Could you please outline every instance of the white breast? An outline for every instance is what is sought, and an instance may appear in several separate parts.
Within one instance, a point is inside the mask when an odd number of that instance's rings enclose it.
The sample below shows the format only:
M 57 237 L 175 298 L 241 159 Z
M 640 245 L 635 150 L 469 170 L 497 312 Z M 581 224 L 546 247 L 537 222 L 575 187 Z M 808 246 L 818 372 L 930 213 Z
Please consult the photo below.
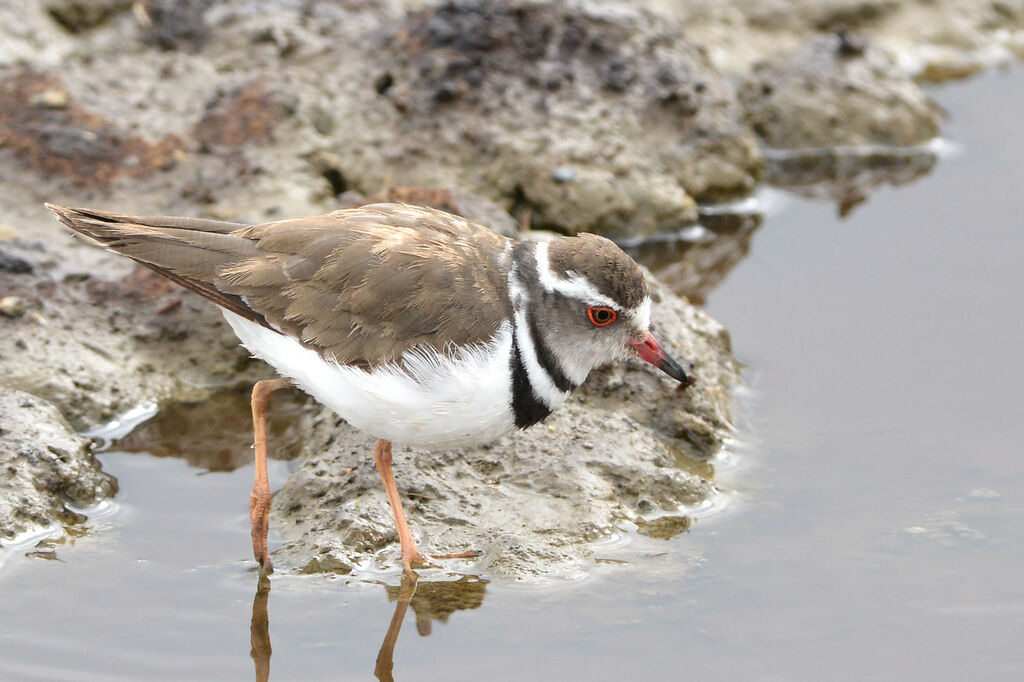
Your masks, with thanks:
M 224 310 L 225 317 L 245 347 L 255 356 L 265 361 L 354 426 L 372 436 L 393 441 L 397 444 L 442 449 L 489 442 L 514 429 L 511 405 L 510 361 L 513 329 L 508 322 L 503 323 L 489 342 L 461 349 L 451 359 L 435 352 L 411 351 L 403 356 L 404 369 L 389 365 L 367 371 L 324 360 L 316 351 L 304 347 L 296 340 Z

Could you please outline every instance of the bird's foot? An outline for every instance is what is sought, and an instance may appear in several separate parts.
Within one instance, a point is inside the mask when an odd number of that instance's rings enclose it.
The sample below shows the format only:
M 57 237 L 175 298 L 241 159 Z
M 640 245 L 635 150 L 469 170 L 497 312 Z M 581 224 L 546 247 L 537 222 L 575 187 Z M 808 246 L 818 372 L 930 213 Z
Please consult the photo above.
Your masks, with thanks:
M 258 564 L 260 575 L 269 575 L 273 573 L 273 566 L 269 554 L 266 542 L 266 532 L 258 530 L 254 527 L 253 534 L 253 547 L 254 557 Z M 258 533 L 261 537 L 256 537 Z
M 483 552 L 476 550 L 467 550 L 460 552 L 443 554 L 423 555 L 417 551 L 414 555 L 408 558 L 402 557 L 406 572 L 411 571 L 415 568 L 443 568 L 435 561 L 440 560 L 457 559 L 476 558 L 482 556 Z
M 430 558 L 439 560 L 450 559 L 477 558 L 483 555 L 483 552 L 478 550 L 467 550 L 455 553 L 430 555 Z

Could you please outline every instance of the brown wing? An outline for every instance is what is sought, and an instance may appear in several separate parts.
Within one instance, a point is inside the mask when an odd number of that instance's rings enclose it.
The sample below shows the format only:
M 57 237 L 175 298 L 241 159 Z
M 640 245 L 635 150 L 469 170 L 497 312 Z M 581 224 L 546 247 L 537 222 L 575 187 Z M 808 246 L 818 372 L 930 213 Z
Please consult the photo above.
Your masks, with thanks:
M 246 227 L 241 224 L 210 220 L 175 217 L 149 217 L 129 216 L 93 209 L 75 209 L 46 204 L 47 208 L 70 228 L 91 238 L 110 249 L 129 257 L 183 286 L 248 319 L 266 324 L 262 316 L 248 307 L 241 298 L 217 289 L 210 274 L 221 268 L 258 253 L 251 240 L 233 236 L 230 232 Z
M 453 344 L 479 343 L 491 338 L 500 320 L 510 315 L 506 286 L 509 262 L 508 239 L 453 215 L 432 209 L 399 204 L 374 204 L 321 216 L 250 226 L 190 219 L 135 218 L 97 211 L 50 207 L 65 224 L 150 267 L 236 313 L 300 339 L 304 345 L 342 363 L 372 366 L 393 360 L 414 346 L 428 346 L 444 352 Z

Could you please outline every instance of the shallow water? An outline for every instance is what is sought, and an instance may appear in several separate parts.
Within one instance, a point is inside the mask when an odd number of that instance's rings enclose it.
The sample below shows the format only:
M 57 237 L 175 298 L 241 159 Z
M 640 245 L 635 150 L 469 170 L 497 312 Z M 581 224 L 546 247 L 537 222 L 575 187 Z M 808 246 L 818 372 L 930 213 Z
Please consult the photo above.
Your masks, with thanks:
M 1024 68 L 933 89 L 951 117 L 944 134 L 958 148 L 912 184 L 875 190 L 840 219 L 836 205 L 785 193 L 759 226 L 741 233 L 746 257 L 715 272 L 722 282 L 706 293 L 708 311 L 730 329 L 738 356 L 748 364 L 743 446 L 715 467 L 730 504 L 696 520 L 690 531 L 666 541 L 639 536 L 631 528 L 599 548 L 593 577 L 579 583 L 530 587 L 466 580 L 436 585 L 422 579 L 393 651 L 394 678 L 399 680 L 648 679 L 757 680 L 1017 680 L 1024 665 L 1024 468 L 1019 461 L 1024 425 L 1017 395 L 1024 379 L 1020 350 L 1024 329 L 1024 137 L 1019 133 L 1024 89 Z M 209 474 L 182 459 L 110 451 L 101 458 L 122 486 L 114 505 L 93 517 L 87 537 L 66 539 L 50 561 L 6 549 L 0 555 L 0 659 L 3 679 L 246 679 L 268 666 L 255 574 L 249 570 L 247 504 L 251 468 Z M 399 590 L 365 582 L 280 575 L 273 578 L 267 606 L 270 679 L 371 679 L 395 612 Z M 289 463 L 272 462 L 272 485 L 284 483 Z M 203 459 L 206 467 L 231 470 L 233 460 Z M 233 450 L 229 438 L 210 450 Z M 395 572 L 379 576 L 397 586 Z

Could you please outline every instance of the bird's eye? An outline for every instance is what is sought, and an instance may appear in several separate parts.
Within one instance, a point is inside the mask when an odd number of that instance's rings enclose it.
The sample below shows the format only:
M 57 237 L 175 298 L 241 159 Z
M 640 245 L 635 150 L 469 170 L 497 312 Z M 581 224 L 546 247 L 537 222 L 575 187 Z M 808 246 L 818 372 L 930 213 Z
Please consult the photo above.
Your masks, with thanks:
M 617 318 L 617 314 L 614 308 L 591 306 L 587 308 L 589 320 L 596 326 L 601 327 L 606 326 L 614 322 Z

